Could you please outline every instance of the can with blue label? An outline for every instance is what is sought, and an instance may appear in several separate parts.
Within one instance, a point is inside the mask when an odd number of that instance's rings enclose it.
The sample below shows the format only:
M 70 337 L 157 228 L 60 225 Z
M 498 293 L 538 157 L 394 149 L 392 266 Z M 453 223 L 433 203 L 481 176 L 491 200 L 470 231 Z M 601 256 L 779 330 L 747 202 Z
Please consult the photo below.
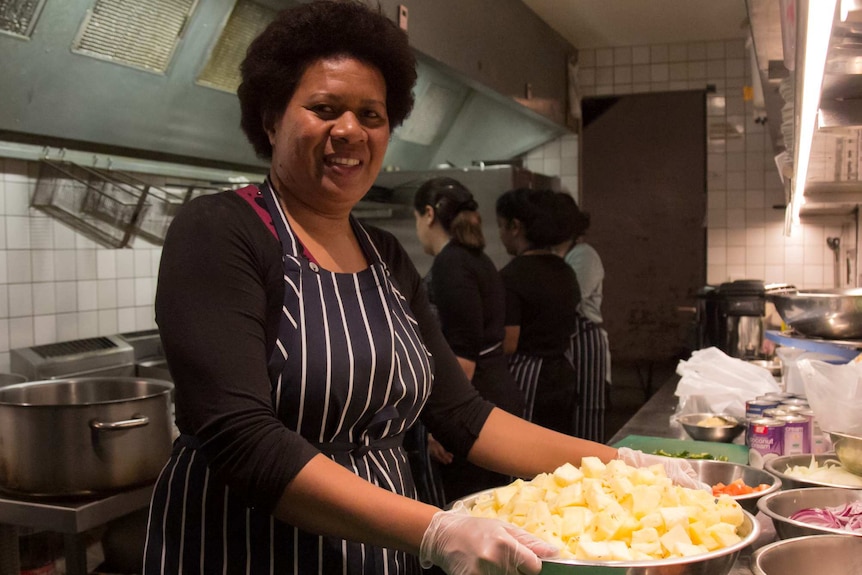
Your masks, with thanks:
M 759 398 L 752 400 L 746 401 L 746 419 L 757 418 L 763 416 L 763 412 L 767 409 L 778 407 L 780 403 L 778 400 L 768 400 Z

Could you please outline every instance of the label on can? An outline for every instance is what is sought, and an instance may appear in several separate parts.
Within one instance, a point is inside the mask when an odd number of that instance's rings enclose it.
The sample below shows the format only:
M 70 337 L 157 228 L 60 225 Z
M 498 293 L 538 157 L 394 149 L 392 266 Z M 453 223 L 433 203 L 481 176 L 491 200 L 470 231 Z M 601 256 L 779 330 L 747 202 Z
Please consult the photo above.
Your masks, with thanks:
M 803 415 L 793 414 L 791 415 L 779 416 L 778 420 L 784 422 L 784 444 L 783 455 L 789 455 L 804 454 L 811 453 L 811 423 L 809 418 Z
M 755 418 L 763 415 L 763 410 L 777 407 L 779 404 L 779 400 L 773 400 L 756 399 L 752 400 L 746 401 L 746 418 Z
M 813 410 L 807 409 L 798 413 L 809 418 L 810 422 L 810 431 L 811 437 L 810 441 L 811 449 L 811 453 L 816 454 L 822 454 L 832 451 L 832 443 L 829 435 L 822 430 L 816 417 Z
M 746 438 L 746 445 L 750 448 L 760 453 L 761 455 L 772 454 L 779 456 L 784 454 L 784 430 L 785 422 L 770 418 L 755 418 L 747 421 Z

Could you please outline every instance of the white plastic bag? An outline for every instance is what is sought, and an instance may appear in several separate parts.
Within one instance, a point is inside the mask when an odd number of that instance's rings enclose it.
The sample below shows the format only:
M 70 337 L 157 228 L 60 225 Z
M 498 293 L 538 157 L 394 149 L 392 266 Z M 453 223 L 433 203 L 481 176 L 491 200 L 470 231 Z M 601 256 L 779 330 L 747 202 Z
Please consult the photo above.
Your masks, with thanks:
M 764 368 L 729 356 L 717 348 L 711 347 L 693 352 L 689 361 L 680 361 L 677 367 L 677 372 L 681 377 L 675 393 L 679 398 L 677 415 L 702 412 L 724 413 L 741 419 L 745 417 L 745 403 L 763 394 L 780 391 L 780 387 L 770 372 Z
M 848 363 L 836 365 L 817 360 L 802 359 L 797 365 L 804 384 L 807 399 L 822 430 L 840 432 L 852 435 L 862 435 L 862 363 L 854 361 Z
M 839 356 L 818 352 L 808 351 L 797 348 L 781 346 L 776 348 L 775 352 L 781 361 L 783 374 L 784 390 L 787 392 L 799 394 L 805 394 L 804 382 L 797 363 L 803 360 L 817 360 L 834 364 L 842 364 L 847 361 Z

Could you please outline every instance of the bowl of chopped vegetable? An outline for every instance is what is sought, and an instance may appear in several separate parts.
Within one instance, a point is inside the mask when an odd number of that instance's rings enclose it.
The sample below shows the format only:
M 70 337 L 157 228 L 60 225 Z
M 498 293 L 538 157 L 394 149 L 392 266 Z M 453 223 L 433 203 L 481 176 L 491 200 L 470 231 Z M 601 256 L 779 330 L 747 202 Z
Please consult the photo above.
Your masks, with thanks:
M 744 431 L 745 425 L 736 418 L 725 414 L 701 413 L 680 415 L 676 418 L 685 430 L 693 439 L 703 441 L 710 441 L 730 443 Z
M 776 541 L 756 550 L 751 556 L 751 569 L 755 575 L 793 575 L 805 573 L 827 573 L 831 575 L 859 575 L 859 562 L 850 559 L 862 557 L 862 538 L 833 535 L 815 535 Z
M 792 489 L 810 487 L 833 487 L 855 489 L 862 488 L 862 477 L 852 473 L 846 469 L 833 453 L 825 454 L 802 454 L 781 456 L 766 460 L 764 464 L 765 470 L 781 479 L 784 489 Z
M 780 479 L 766 471 L 749 466 L 736 463 L 711 460 L 693 460 L 689 462 L 698 475 L 699 479 L 711 487 L 714 497 L 722 494 L 729 495 L 747 511 L 757 513 L 757 501 L 766 494 L 781 490 L 782 483 Z
M 762 497 L 757 504 L 758 509 L 765 515 L 772 519 L 777 535 L 782 539 L 812 535 L 829 534 L 862 537 L 862 490 L 857 490 L 828 487 L 810 487 L 775 492 Z
M 829 434 L 833 444 L 836 455 L 843 466 L 849 471 L 858 475 L 862 475 L 862 437 L 836 432 L 830 432 Z
M 556 558 L 543 558 L 542 575 L 573 575 L 618 572 L 627 575 L 726 575 L 731 571 L 741 551 L 757 539 L 762 529 L 757 520 L 728 496 L 716 497 L 704 490 L 686 488 L 672 484 L 661 466 L 639 468 L 630 466 L 619 459 L 604 463 L 596 457 L 583 457 L 579 467 L 566 463 L 550 473 L 542 473 L 528 481 L 519 479 L 507 485 L 468 496 L 455 502 L 454 511 L 511 523 L 556 546 L 560 551 Z

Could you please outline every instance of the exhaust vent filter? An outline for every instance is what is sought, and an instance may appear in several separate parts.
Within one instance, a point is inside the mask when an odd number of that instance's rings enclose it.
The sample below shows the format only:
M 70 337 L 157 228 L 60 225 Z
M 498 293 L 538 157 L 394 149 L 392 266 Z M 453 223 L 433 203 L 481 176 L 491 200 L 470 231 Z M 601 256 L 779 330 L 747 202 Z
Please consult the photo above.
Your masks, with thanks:
M 72 47 L 73 52 L 98 58 L 160 74 L 165 73 L 191 14 L 198 0 L 96 0 L 94 7 L 90 10 Z
M 238 0 L 207 62 L 196 83 L 200 85 L 232 93 L 236 92 L 241 81 L 240 65 L 250 44 L 275 17 L 277 11 L 249 0 Z
M 43 7 L 45 0 L 0 0 L 0 32 L 6 33 L 18 37 L 28 39 L 31 37 L 33 30 Z

